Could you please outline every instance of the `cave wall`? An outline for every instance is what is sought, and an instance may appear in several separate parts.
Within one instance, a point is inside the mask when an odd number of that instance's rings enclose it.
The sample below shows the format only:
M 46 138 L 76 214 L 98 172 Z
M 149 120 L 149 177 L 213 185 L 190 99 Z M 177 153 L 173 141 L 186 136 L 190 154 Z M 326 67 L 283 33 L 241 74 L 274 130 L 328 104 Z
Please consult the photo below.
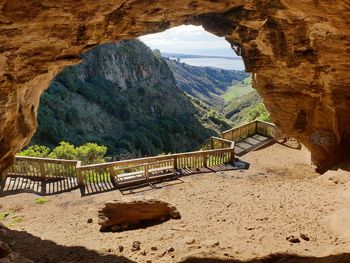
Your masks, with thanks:
M 171 27 L 186 24 L 202 25 L 208 31 L 223 37 L 232 44 L 237 53 L 243 56 L 247 71 L 252 72 L 254 77 L 254 86 L 262 96 L 274 122 L 285 133 L 300 140 L 311 152 L 313 161 L 321 173 L 344 160 L 350 155 L 350 77 L 349 73 L 350 63 L 350 4 L 348 0 L 327 1 L 323 0 L 191 0 L 156 1 L 146 0 L 67 0 L 63 1 L 45 0 L 0 0 L 0 143 L 0 170 L 5 169 L 13 160 L 13 156 L 24 146 L 28 144 L 37 126 L 36 116 L 40 95 L 48 86 L 52 79 L 64 66 L 79 63 L 81 53 L 101 43 L 133 38 L 150 33 L 159 32 Z

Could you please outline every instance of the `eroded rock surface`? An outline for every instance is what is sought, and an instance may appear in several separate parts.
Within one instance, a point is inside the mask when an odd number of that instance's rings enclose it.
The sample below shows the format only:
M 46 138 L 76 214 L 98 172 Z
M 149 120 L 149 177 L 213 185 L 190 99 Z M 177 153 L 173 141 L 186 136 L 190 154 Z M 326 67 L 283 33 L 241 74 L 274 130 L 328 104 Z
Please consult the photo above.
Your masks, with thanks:
M 298 139 L 310 149 L 313 161 L 321 172 L 342 161 L 350 154 L 350 77 L 349 73 L 350 37 L 350 4 L 348 0 L 329 1 L 309 0 L 212 0 L 190 1 L 177 0 L 169 1 L 129 0 L 73 1 L 35 0 L 1 0 L 0 5 L 0 123 L 0 155 L 1 169 L 5 168 L 12 162 L 14 154 L 29 142 L 37 126 L 36 116 L 40 95 L 57 72 L 67 65 L 79 62 L 81 53 L 100 43 L 133 38 L 149 33 L 162 31 L 168 28 L 183 24 L 203 25 L 205 29 L 219 36 L 224 36 L 229 42 L 237 47 L 236 51 L 243 56 L 247 71 L 254 73 L 254 85 L 263 97 L 272 119 L 282 131 Z
M 141 197 L 130 197 L 119 200 L 115 200 L 105 203 L 104 207 L 98 211 L 99 221 L 99 225 L 101 225 L 101 231 L 116 231 L 125 230 L 131 227 L 136 227 L 141 223 L 158 223 L 170 218 L 177 219 L 181 218 L 180 214 L 175 207 L 168 203 L 157 199 Z

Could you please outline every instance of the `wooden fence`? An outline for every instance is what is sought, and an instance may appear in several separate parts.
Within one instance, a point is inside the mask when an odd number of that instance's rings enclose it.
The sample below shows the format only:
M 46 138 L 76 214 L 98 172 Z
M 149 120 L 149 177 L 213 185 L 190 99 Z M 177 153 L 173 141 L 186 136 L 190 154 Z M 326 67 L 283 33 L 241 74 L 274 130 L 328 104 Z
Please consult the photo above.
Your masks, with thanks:
M 161 179 L 175 177 L 178 171 L 189 170 L 219 166 L 220 165 L 232 163 L 234 159 L 234 143 L 230 142 L 231 143 L 229 148 L 191 152 L 143 158 L 98 164 L 82 166 L 77 168 L 78 180 L 85 190 L 87 184 L 96 183 L 111 183 L 116 188 L 121 188 L 133 185 L 137 185 L 143 183 L 148 183 L 152 184 L 152 182 Z
M 226 131 L 222 132 L 222 138 L 224 139 L 233 141 L 238 142 L 255 134 L 259 134 L 268 137 L 275 138 L 278 132 L 276 127 L 274 124 L 257 120 L 250 122 L 234 128 L 230 129 Z
M 224 139 L 217 137 L 211 137 L 210 140 L 210 149 L 217 149 L 230 148 L 234 148 L 234 141 L 232 141 Z
M 105 163 L 81 166 L 80 161 L 16 156 L 15 162 L 3 175 L 1 188 L 4 189 L 4 185 L 7 177 L 17 177 L 26 178 L 42 182 L 42 191 L 44 194 L 46 182 L 52 179 L 75 179 L 85 195 L 86 185 L 93 184 L 103 187 L 108 187 L 107 184 L 111 185 L 115 188 L 119 188 L 130 185 L 139 184 L 145 182 L 150 183 L 153 181 L 174 176 L 179 172 L 190 169 L 197 169 L 205 167 L 213 167 L 225 164 L 232 163 L 234 159 L 234 143 L 229 141 L 218 138 L 214 138 L 212 142 L 214 148 L 223 146 L 227 148 L 174 154 L 142 158 Z
M 2 189 L 3 189 L 7 177 L 16 177 L 27 178 L 33 180 L 37 180 L 42 182 L 42 192 L 46 191 L 45 190 L 45 183 L 51 179 L 69 179 L 76 178 L 77 173 L 77 169 L 80 165 L 80 161 L 74 160 L 53 159 L 32 157 L 16 156 L 15 158 L 15 162 L 2 176 Z
M 81 166 L 80 161 L 16 156 L 15 160 L 15 164 L 10 167 L 7 172 L 3 174 L 2 183 L 2 190 L 7 177 L 21 177 L 43 181 L 42 191 L 45 191 L 45 182 L 51 179 L 58 179 L 75 178 L 84 195 L 87 185 L 99 185 L 103 188 L 110 184 L 114 189 L 135 184 L 148 183 L 152 185 L 152 181 L 175 176 L 182 172 L 190 170 L 198 171 L 202 168 L 208 168 L 233 163 L 235 153 L 234 149 L 235 143 L 248 137 L 255 134 L 260 134 L 269 137 L 275 137 L 277 133 L 277 129 L 273 124 L 260 121 L 254 121 L 238 127 L 222 132 L 222 138 L 215 137 L 211 137 L 210 142 L 205 149 L 199 151 L 175 154 L 142 158 L 105 163 Z

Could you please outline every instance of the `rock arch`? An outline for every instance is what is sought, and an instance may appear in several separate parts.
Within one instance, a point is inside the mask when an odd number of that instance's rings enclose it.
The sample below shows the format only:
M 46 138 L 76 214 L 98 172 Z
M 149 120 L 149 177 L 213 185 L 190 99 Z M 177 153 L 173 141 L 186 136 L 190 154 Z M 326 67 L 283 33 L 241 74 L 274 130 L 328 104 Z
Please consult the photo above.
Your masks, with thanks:
M 0 123 L 0 155 L 1 171 L 12 162 L 14 154 L 27 144 L 35 131 L 37 125 L 36 116 L 40 95 L 48 86 L 51 79 L 66 65 L 78 63 L 80 54 L 98 44 L 110 41 L 133 38 L 149 33 L 158 32 L 177 25 L 186 24 L 202 25 L 208 31 L 226 38 L 244 58 L 246 69 L 254 74 L 254 86 L 262 96 L 274 122 L 286 133 L 297 138 L 308 147 L 312 154 L 312 159 L 321 172 L 342 161 L 350 154 L 350 77 L 349 73 L 350 63 L 350 29 L 349 25 L 350 5 L 347 0 L 339 0 L 334 2 L 315 0 L 197 0 L 152 1 L 148 0 L 80 0 L 76 1 L 32 0 L 0 0 Z

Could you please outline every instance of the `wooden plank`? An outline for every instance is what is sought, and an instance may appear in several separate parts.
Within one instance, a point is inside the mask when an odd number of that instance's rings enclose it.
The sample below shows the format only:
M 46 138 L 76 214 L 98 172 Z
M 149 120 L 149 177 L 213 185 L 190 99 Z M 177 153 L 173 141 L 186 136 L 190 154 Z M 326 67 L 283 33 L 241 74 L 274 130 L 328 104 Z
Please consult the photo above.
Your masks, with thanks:
M 77 160 L 71 160 L 61 159 L 43 158 L 36 157 L 20 156 L 15 156 L 15 160 L 22 161 L 41 161 L 53 163 L 70 163 L 75 164 L 79 161 Z

